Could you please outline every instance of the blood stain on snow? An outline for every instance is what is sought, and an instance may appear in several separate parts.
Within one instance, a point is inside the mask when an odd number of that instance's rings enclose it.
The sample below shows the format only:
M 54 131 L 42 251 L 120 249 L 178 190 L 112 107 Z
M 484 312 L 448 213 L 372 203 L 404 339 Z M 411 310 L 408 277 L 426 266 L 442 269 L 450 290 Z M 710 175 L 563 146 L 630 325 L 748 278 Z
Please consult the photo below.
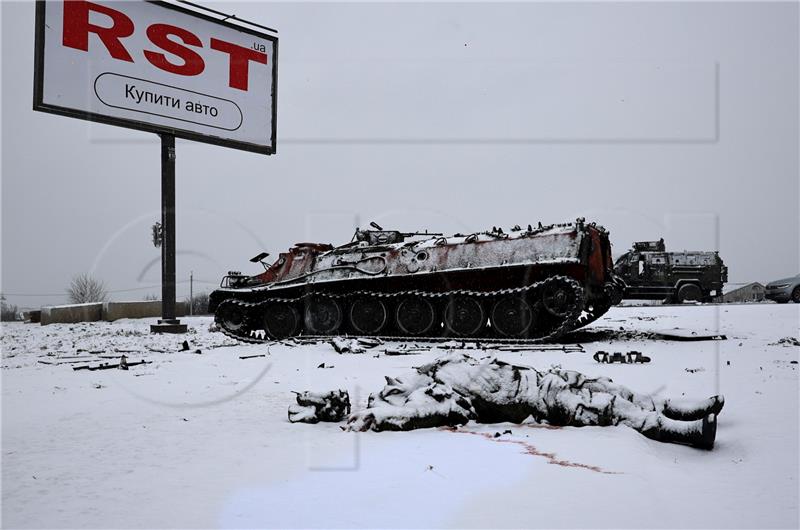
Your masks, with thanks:
M 605 470 L 597 466 L 564 460 L 558 459 L 555 453 L 542 452 L 530 443 L 520 440 L 497 438 L 491 433 L 487 433 L 463 430 L 453 427 L 442 429 L 450 432 L 468 434 L 480 436 L 494 442 L 503 443 L 507 443 L 522 446 L 524 449 L 524 453 L 534 456 L 538 456 L 546 458 L 549 464 L 553 464 L 565 467 L 571 467 L 585 469 L 595 472 L 605 474 L 623 474 L 620 472 Z

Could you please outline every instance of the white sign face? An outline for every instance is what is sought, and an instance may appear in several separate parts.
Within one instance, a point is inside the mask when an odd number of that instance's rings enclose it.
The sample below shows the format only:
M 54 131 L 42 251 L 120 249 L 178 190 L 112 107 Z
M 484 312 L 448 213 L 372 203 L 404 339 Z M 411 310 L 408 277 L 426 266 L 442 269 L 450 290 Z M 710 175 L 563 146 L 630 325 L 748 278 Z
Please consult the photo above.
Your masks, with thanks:
M 34 109 L 152 132 L 173 134 L 179 137 L 268 154 L 275 153 L 276 121 L 277 37 L 228 23 L 165 2 L 131 1 L 38 0 L 37 5 L 37 28 Z

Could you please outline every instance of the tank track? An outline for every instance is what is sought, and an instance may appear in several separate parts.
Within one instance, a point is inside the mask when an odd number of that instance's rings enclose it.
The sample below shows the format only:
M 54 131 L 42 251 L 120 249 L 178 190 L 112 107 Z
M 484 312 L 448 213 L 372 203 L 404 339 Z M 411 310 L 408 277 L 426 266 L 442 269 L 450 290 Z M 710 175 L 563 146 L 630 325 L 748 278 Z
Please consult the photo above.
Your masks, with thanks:
M 535 343 L 551 341 L 585 324 L 582 319 L 586 318 L 584 307 L 584 290 L 580 283 L 569 277 L 563 276 L 554 276 L 527 286 L 490 291 L 456 290 L 441 292 L 430 292 L 413 290 L 385 293 L 370 291 L 358 291 L 339 294 L 310 291 L 296 298 L 272 298 L 257 302 L 247 302 L 232 298 L 222 301 L 215 314 L 215 320 L 221 332 L 232 338 L 245 343 L 262 344 L 278 340 L 268 336 L 262 325 L 257 324 L 263 311 L 269 305 L 278 303 L 299 304 L 309 297 L 321 297 L 342 300 L 354 299 L 358 297 L 372 297 L 391 300 L 406 297 L 419 297 L 434 301 L 460 296 L 473 297 L 487 301 L 511 295 L 524 295 L 529 299 L 539 300 L 543 291 L 550 286 L 558 283 L 569 288 L 571 292 L 569 306 L 562 312 L 563 316 L 549 326 L 547 332 L 540 336 L 517 338 L 498 337 L 496 334 L 486 333 L 478 337 L 469 337 L 454 335 L 442 335 L 443 327 L 439 326 L 432 333 L 421 335 L 404 335 L 388 334 L 360 335 L 356 333 L 346 333 L 351 337 L 367 336 L 380 338 L 386 340 L 418 340 L 422 341 L 451 340 L 468 340 L 500 342 L 524 342 Z M 244 322 L 236 329 L 227 326 L 224 320 L 220 318 L 221 310 L 226 306 L 237 305 L 244 313 Z M 306 335 L 302 331 L 294 337 L 317 337 L 317 335 Z M 596 315 L 589 313 L 592 321 L 601 316 L 605 311 Z M 543 303 L 537 300 L 532 306 Z M 304 318 L 300 315 L 301 326 Z M 486 327 L 484 333 L 492 328 Z M 556 317 L 548 315 L 551 320 Z
M 576 321 L 575 320 L 574 325 L 570 331 L 583 327 L 597 320 L 607 313 L 611 306 L 607 304 L 603 304 L 601 305 L 596 305 L 591 308 L 586 308 Z

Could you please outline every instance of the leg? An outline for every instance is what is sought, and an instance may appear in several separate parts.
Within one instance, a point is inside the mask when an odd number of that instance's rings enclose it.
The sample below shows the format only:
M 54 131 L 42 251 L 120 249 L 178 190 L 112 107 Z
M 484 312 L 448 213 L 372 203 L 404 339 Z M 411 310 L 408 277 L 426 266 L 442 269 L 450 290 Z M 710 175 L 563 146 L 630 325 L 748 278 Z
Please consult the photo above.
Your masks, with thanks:
M 690 421 L 680 421 L 672 419 L 648 407 L 643 407 L 619 396 L 606 392 L 593 392 L 586 388 L 581 389 L 565 387 L 543 395 L 545 408 L 544 418 L 552 424 L 559 425 L 585 426 L 594 425 L 598 426 L 623 424 L 632 428 L 649 438 L 662 442 L 686 444 L 695 447 L 709 449 L 713 447 L 716 431 L 716 414 L 710 414 L 702 420 Z
M 693 402 L 680 400 L 666 399 L 663 404 L 663 414 L 668 417 L 677 420 L 688 421 L 701 419 L 710 414 L 718 415 L 724 405 L 724 396 L 718 395 L 702 400 Z
M 612 411 L 613 416 L 621 423 L 633 428 L 647 437 L 661 442 L 684 444 L 703 449 L 712 449 L 714 444 L 716 432 L 716 414 L 712 413 L 708 414 L 701 419 L 696 419 L 692 421 L 683 421 L 672 419 L 665 415 L 651 410 L 644 410 L 625 400 L 616 399 L 613 404 Z
M 710 414 L 718 415 L 724 406 L 724 396 L 713 396 L 704 400 L 697 401 L 666 399 L 635 392 L 622 385 L 616 384 L 610 379 L 602 377 L 595 379 L 587 380 L 582 386 L 594 392 L 606 392 L 633 403 L 644 409 L 657 411 L 662 413 L 670 419 L 683 421 L 700 420 Z

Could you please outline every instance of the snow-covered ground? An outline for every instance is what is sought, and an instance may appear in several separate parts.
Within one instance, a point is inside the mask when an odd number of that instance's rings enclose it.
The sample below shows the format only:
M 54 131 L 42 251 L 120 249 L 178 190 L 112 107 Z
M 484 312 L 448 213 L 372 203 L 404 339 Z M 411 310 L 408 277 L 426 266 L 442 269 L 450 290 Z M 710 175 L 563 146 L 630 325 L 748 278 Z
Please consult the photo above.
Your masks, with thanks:
M 439 348 L 407 356 L 386 356 L 383 345 L 361 354 L 339 354 L 329 345 L 241 345 L 208 330 L 211 318 L 187 318 L 192 332 L 184 337 L 149 335 L 149 320 L 63 325 L 8 324 L 2 327 L 2 524 L 4 528 L 343 527 L 752 527 L 798 527 L 798 346 L 770 344 L 786 336 L 798 337 L 800 305 L 754 305 L 615 308 L 579 336 L 586 353 L 485 350 L 507 361 L 543 368 L 556 364 L 591 375 L 605 375 L 638 391 L 702 398 L 721 392 L 726 397 L 713 452 L 655 442 L 625 427 L 549 428 L 533 424 L 468 425 L 456 431 L 433 429 L 395 433 L 344 433 L 337 424 L 289 424 L 286 416 L 296 390 L 348 389 L 356 409 L 364 407 L 369 393 L 382 389 L 385 375 L 397 376 L 444 353 Z M 129 361 L 153 361 L 124 370 L 74 371 L 71 364 L 41 364 L 59 357 L 97 358 L 114 353 L 125 349 Z M 627 331 L 673 328 L 726 333 L 728 340 L 701 342 L 652 341 Z M 653 361 L 644 365 L 600 365 L 591 358 L 597 350 L 645 352 Z M 190 351 L 179 351 L 184 338 L 190 343 Z

